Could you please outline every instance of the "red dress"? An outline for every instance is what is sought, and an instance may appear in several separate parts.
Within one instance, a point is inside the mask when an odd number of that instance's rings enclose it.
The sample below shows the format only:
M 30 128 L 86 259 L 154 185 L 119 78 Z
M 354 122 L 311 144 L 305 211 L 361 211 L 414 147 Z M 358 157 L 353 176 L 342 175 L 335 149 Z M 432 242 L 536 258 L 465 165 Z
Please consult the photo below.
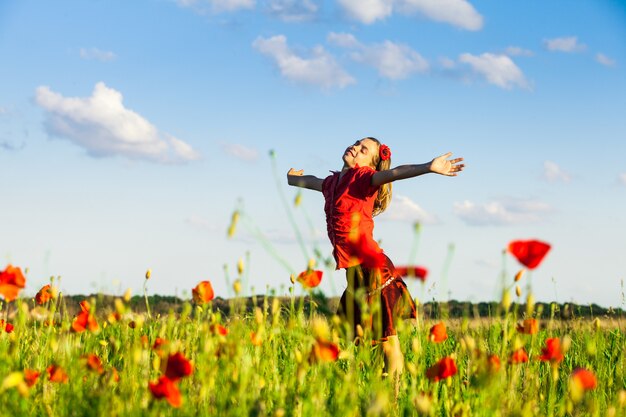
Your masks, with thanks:
M 372 214 L 379 187 L 372 186 L 372 177 L 376 172 L 372 167 L 356 167 L 343 172 L 335 172 L 323 181 L 322 190 L 325 200 L 325 209 L 328 235 L 333 247 L 333 255 L 337 264 L 337 269 L 346 268 L 348 287 L 342 295 L 338 313 L 346 317 L 355 328 L 359 324 L 364 328 L 373 329 L 374 339 L 383 340 L 389 336 L 397 334 L 394 323 L 400 318 L 416 318 L 415 305 L 401 277 L 397 274 L 391 261 L 384 255 L 373 237 L 374 224 Z M 382 259 L 377 267 L 368 267 L 368 261 L 372 254 Z M 365 322 L 362 318 L 365 309 L 370 319 Z

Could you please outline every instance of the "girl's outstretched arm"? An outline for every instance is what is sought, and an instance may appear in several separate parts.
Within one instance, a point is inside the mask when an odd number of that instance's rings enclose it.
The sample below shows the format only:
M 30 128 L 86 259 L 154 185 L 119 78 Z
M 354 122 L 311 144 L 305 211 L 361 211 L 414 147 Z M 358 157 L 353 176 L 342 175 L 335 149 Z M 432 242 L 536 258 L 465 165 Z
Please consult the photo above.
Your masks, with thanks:
M 292 167 L 287 174 L 288 184 L 294 186 L 310 189 L 318 191 L 322 191 L 322 187 L 323 179 L 321 179 L 311 175 L 303 175 L 303 170 L 296 170 Z
M 378 186 L 398 180 L 414 177 L 428 173 L 435 173 L 447 176 L 455 176 L 462 171 L 465 165 L 460 163 L 464 158 L 447 159 L 452 155 L 451 151 L 434 159 L 429 163 L 410 165 L 402 165 L 389 170 L 379 171 L 374 174 L 372 178 L 372 186 Z

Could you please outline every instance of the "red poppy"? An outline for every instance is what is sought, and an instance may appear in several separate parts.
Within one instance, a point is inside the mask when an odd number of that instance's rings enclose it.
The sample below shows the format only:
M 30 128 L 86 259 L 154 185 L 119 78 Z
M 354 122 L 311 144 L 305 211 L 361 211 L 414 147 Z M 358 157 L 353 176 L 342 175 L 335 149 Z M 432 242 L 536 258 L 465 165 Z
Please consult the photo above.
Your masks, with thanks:
M 19 291 L 25 287 L 25 278 L 20 268 L 8 265 L 4 271 L 0 272 L 0 293 L 4 298 L 5 301 L 10 302 L 17 298 Z
M 24 380 L 28 387 L 32 387 L 37 381 L 41 373 L 34 370 L 29 369 L 25 369 L 24 368 L 23 375 Z
M 524 348 L 520 348 L 512 353 L 509 360 L 509 363 L 514 364 L 525 363 L 529 361 L 529 358 L 527 353 L 525 349 Z
M 381 144 L 379 148 L 379 153 L 380 159 L 384 161 L 390 159 L 391 155 L 391 153 L 390 149 L 387 145 L 383 144 Z
M 98 324 L 94 316 L 90 312 L 90 304 L 85 300 L 80 302 L 81 311 L 75 318 L 72 324 L 73 331 L 78 332 L 82 332 L 86 330 L 94 331 L 98 330 Z
M 443 342 L 443 341 L 447 340 L 448 337 L 445 324 L 443 322 L 439 322 L 431 327 L 430 330 L 430 334 L 429 338 L 432 342 L 439 343 Z
M 572 381 L 585 391 L 595 389 L 597 386 L 597 379 L 595 375 L 592 371 L 582 368 L 577 368 L 572 372 L 571 377 Z
M 383 252 L 375 241 L 363 234 L 356 236 L 356 235 L 348 241 L 348 254 L 353 257 L 359 260 L 360 263 L 363 267 L 372 269 L 384 267 L 387 262 L 386 257 Z
M 165 375 L 168 378 L 172 381 L 175 382 L 184 377 L 192 374 L 193 370 L 193 366 L 190 361 L 186 359 L 182 353 L 178 352 L 174 354 L 169 355 L 166 368 Z
M 111 370 L 111 380 L 115 382 L 119 382 L 120 380 L 120 378 L 118 370 L 114 367 L 112 367 Z
M 50 382 L 67 383 L 69 379 L 69 378 L 66 372 L 60 367 L 56 365 L 52 365 L 47 368 L 48 378 Z
M 536 240 L 529 240 L 525 241 L 521 240 L 517 240 L 509 243 L 508 250 L 520 263 L 530 269 L 536 268 L 541 262 L 551 247 L 549 244 Z
M 229 332 L 227 328 L 219 324 L 214 324 L 210 326 L 210 331 L 217 335 L 226 336 L 228 333 Z
M 0 319 L 0 331 L 4 330 L 7 333 L 12 333 L 14 329 L 14 327 L 11 323 L 5 322 L 5 320 L 4 319 Z
M 495 354 L 490 354 L 487 358 L 487 368 L 488 372 L 496 374 L 500 369 L 501 367 L 501 362 L 499 357 Z
M 259 332 L 251 332 L 250 335 L 251 343 L 255 346 L 260 346 L 262 343 L 262 338 Z
M 396 266 L 395 271 L 397 276 L 409 278 L 416 278 L 422 281 L 425 281 L 428 273 L 428 271 L 426 268 L 418 266 Z
M 54 296 L 51 290 L 51 286 L 52 285 L 48 284 L 44 286 L 43 286 L 36 295 L 35 298 L 37 304 L 42 305 L 50 300 L 55 297 Z
M 337 360 L 340 352 L 339 347 L 335 344 L 329 341 L 319 338 L 317 338 L 312 350 L 313 358 L 318 361 L 323 362 L 331 362 Z
M 152 347 L 154 350 L 158 350 L 163 346 L 169 343 L 167 340 L 160 337 L 157 337 L 154 342 Z
M 97 355 L 93 354 L 90 354 L 85 357 L 86 361 L 86 364 L 87 368 L 99 374 L 105 373 L 104 372 L 104 368 L 101 360 Z
M 516 328 L 518 332 L 526 334 L 536 334 L 538 331 L 538 321 L 535 319 L 530 318 L 532 319 L 525 319 L 522 324 L 518 324 Z
M 210 281 L 201 281 L 196 287 L 192 289 L 192 295 L 195 302 L 203 304 L 208 302 L 214 299 L 214 292 Z
M 538 358 L 543 361 L 548 361 L 557 363 L 563 360 L 564 356 L 561 347 L 561 342 L 559 338 L 549 338 L 545 340 L 546 346 L 542 350 L 542 355 Z
M 321 282 L 323 272 L 319 270 L 314 270 L 308 269 L 305 271 L 300 273 L 297 278 L 297 281 L 301 283 L 304 288 L 313 288 L 318 286 Z
M 174 382 L 165 376 L 161 376 L 156 383 L 149 382 L 149 388 L 154 398 L 159 399 L 165 398 L 173 407 L 180 407 L 182 403 L 182 400 L 180 392 L 178 388 Z
M 450 357 L 445 357 L 426 370 L 426 375 L 429 380 L 436 382 L 443 379 L 451 377 L 457 373 L 457 367 L 454 360 Z

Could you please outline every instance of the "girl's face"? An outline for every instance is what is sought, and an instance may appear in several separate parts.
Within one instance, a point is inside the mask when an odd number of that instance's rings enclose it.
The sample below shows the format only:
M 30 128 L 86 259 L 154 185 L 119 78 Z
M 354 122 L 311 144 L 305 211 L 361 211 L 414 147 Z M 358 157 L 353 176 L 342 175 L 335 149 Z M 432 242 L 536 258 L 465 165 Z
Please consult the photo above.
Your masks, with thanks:
M 379 146 L 375 141 L 366 138 L 358 141 L 347 148 L 343 156 L 344 167 L 354 168 L 357 164 L 362 167 L 365 166 L 369 166 L 374 167 L 373 163 L 374 157 L 378 154 Z

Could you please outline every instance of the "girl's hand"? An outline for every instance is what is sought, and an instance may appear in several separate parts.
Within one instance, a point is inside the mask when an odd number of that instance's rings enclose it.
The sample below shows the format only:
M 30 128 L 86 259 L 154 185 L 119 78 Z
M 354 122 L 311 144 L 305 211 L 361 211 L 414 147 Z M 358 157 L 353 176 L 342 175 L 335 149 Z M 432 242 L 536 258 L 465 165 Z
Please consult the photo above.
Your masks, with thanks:
M 447 159 L 452 155 L 452 151 L 433 159 L 430 165 L 430 172 L 437 173 L 442 175 L 451 176 L 457 176 L 458 172 L 462 171 L 465 165 L 459 163 L 463 161 L 463 158 L 457 158 L 449 160 Z
M 311 175 L 304 175 L 304 170 L 296 170 L 292 168 L 288 171 L 287 176 L 288 184 L 294 186 L 310 189 L 318 191 L 322 191 L 323 178 L 321 179 Z

